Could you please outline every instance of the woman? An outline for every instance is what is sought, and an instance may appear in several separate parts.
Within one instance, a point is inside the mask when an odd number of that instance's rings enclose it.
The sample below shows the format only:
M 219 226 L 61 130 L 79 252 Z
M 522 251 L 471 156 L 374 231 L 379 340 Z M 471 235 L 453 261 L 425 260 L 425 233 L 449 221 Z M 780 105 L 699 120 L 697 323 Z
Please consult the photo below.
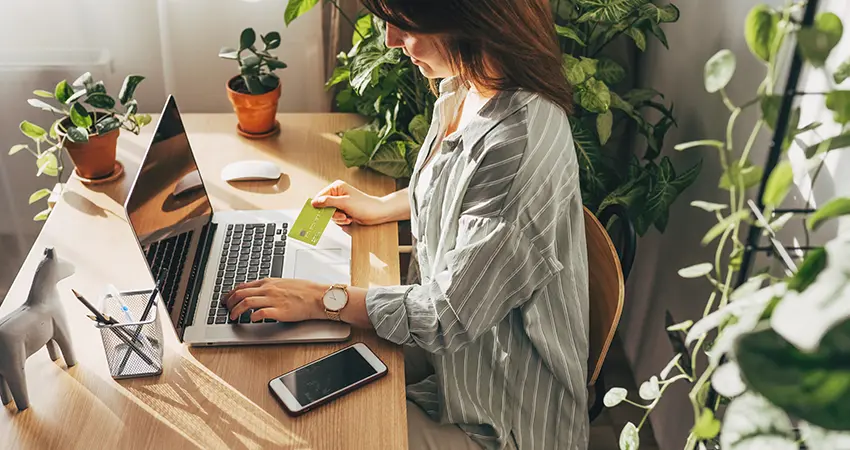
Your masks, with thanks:
M 588 305 L 586 249 L 576 156 L 567 115 L 571 106 L 571 91 L 565 80 L 547 1 L 541 0 L 363 0 L 366 7 L 387 23 L 386 45 L 402 49 L 430 80 L 442 79 L 431 130 L 419 154 L 409 188 L 378 199 L 338 181 L 316 195 L 314 206 L 338 208 L 333 218 L 338 225 L 368 225 L 411 219 L 422 277 L 421 284 L 364 289 L 332 287 L 301 280 L 264 280 L 237 287 L 228 299 L 232 318 L 254 308 L 253 319 L 272 318 L 283 321 L 331 318 L 374 329 L 384 339 L 424 350 L 423 354 L 431 373 L 422 380 L 407 386 L 410 449 L 578 449 L 587 447 L 588 429 L 585 386 L 588 345 Z M 330 306 L 322 299 L 333 290 L 348 294 L 343 308 Z

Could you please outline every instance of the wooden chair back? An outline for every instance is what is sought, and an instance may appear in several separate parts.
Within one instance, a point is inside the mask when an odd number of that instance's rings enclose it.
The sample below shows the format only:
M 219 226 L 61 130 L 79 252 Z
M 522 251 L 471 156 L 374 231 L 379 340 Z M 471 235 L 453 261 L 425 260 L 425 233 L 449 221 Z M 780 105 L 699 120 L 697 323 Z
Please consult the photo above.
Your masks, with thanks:
M 596 382 L 618 325 L 623 306 L 625 286 L 623 274 L 617 251 L 603 225 L 588 209 L 584 207 L 585 230 L 586 234 L 589 284 L 589 311 L 590 315 L 588 377 L 588 386 L 593 386 Z

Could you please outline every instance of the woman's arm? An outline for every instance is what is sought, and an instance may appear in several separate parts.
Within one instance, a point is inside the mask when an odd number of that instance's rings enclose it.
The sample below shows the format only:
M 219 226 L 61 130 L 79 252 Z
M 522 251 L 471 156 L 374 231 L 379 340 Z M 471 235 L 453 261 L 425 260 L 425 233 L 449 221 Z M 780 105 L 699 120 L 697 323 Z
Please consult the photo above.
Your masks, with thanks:
M 312 205 L 317 208 L 333 207 L 337 209 L 333 216 L 334 222 L 342 227 L 354 223 L 365 225 L 376 225 L 394 221 L 406 220 L 410 218 L 410 207 L 407 188 L 382 197 L 369 195 L 353 187 L 342 181 L 336 181 L 322 190 L 313 198 Z
M 409 220 L 411 216 L 411 207 L 409 199 L 408 188 L 402 189 L 404 190 L 397 191 L 380 198 L 381 201 L 384 205 L 385 216 L 383 222 L 388 222 Z

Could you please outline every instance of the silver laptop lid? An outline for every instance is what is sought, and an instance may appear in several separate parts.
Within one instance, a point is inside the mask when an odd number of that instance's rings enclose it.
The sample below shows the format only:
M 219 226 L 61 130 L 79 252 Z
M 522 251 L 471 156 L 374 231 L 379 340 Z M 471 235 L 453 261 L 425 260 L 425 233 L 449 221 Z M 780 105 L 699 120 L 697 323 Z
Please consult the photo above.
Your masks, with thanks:
M 192 315 L 194 301 L 189 273 L 196 273 L 192 269 L 199 259 L 195 256 L 203 250 L 212 216 L 212 208 L 195 160 L 175 99 L 169 96 L 160 116 L 152 139 L 143 158 L 125 203 L 125 212 L 141 249 L 145 255 L 153 279 L 159 287 L 173 325 L 181 339 L 186 320 Z

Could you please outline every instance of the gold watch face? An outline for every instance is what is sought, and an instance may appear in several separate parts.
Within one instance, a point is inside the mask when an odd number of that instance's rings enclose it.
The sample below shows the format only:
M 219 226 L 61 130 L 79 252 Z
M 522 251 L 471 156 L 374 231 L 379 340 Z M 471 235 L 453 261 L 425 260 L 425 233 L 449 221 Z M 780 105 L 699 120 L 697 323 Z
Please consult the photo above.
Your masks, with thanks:
M 339 288 L 332 288 L 324 295 L 323 302 L 326 309 L 332 311 L 339 311 L 346 305 L 347 301 L 347 296 L 344 290 Z

